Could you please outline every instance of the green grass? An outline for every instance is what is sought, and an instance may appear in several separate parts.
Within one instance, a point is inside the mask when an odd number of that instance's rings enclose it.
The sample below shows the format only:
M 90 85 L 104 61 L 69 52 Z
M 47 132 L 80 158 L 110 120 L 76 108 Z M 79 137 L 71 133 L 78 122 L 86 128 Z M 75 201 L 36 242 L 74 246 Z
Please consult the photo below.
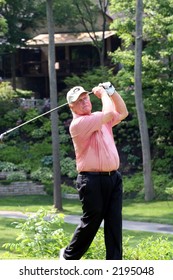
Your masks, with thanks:
M 143 201 L 137 202 L 134 200 L 125 200 L 123 203 L 123 219 L 137 221 L 153 222 L 169 224 L 173 224 L 172 214 L 173 212 L 173 201 L 161 201 L 145 202 Z M 31 196 L 26 196 L 4 197 L 0 197 L 0 211 L 10 211 L 31 212 L 35 212 L 42 207 L 46 210 L 51 210 L 53 206 L 53 199 L 51 196 L 37 195 L 33 195 Z M 65 214 L 72 214 L 81 215 L 81 205 L 79 200 L 75 200 L 63 199 L 63 209 Z
M 53 206 L 53 198 L 50 196 L 46 195 L 32 195 L 30 196 L 24 196 L 4 197 L 0 197 L 0 211 L 9 211 L 30 212 L 35 212 L 39 210 L 40 208 L 44 207 L 45 210 L 51 210 Z M 75 200 L 63 199 L 63 212 L 66 214 L 73 214 L 80 215 L 81 213 L 81 205 L 79 200 Z
M 130 201 L 124 201 L 123 212 L 123 219 L 135 221 L 140 221 L 151 222 L 167 224 L 173 224 L 172 214 L 173 212 L 173 201 L 164 201 L 144 202 L 135 202 L 132 200 L 128 200 Z
M 2 244 L 10 242 L 8 243 L 14 242 L 15 238 L 16 238 L 18 233 L 19 233 L 19 229 L 15 229 L 15 227 L 13 223 L 15 221 L 14 219 L 0 218 L 0 259 L 5 258 L 11 259 L 17 258 L 17 254 L 11 253 L 9 253 L 6 249 L 2 248 Z
M 15 226 L 15 221 L 21 222 L 25 220 L 19 220 L 8 218 L 4 218 L 0 217 L 0 260 L 3 259 L 20 259 L 20 255 L 19 257 L 17 253 L 10 252 L 2 247 L 3 244 L 6 243 L 14 243 L 16 239 L 16 238 L 20 232 L 20 229 L 16 229 Z M 71 234 L 73 233 L 76 227 L 76 225 L 73 225 L 65 223 L 64 226 L 64 230 Z

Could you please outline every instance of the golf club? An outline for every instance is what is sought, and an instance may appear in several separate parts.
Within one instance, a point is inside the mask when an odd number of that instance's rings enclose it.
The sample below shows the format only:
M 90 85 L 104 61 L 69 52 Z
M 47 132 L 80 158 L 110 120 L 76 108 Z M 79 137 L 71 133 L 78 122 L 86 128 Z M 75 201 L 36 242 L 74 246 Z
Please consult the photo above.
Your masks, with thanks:
M 17 129 L 18 129 L 23 126 L 31 122 L 36 120 L 37 119 L 42 117 L 50 113 L 63 107 L 67 105 L 69 103 L 65 103 L 48 111 L 33 118 L 13 128 L 8 130 L 5 132 L 1 134 L 0 135 L 0 141 L 2 141 L 4 136 L 8 134 Z M 88 92 L 88 94 L 90 94 L 93 92 Z

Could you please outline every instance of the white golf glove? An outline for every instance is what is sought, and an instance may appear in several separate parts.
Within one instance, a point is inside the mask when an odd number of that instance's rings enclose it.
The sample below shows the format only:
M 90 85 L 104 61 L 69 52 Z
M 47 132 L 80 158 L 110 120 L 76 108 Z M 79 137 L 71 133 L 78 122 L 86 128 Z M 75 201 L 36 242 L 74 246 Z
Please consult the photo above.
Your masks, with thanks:
M 113 92 L 117 92 L 116 91 L 113 85 L 109 82 L 103 82 L 105 83 L 101 83 L 97 86 L 103 87 L 106 91 L 109 96 L 113 95 L 115 93 Z

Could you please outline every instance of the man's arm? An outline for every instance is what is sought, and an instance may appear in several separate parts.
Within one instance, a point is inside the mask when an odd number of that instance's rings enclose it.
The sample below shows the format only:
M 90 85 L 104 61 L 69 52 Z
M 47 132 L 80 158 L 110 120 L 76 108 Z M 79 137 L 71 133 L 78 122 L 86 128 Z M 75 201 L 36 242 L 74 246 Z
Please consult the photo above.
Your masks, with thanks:
M 110 97 L 111 98 L 114 105 L 114 108 L 115 112 L 119 113 L 120 121 L 127 117 L 128 116 L 128 112 L 124 101 L 117 91 L 115 89 L 113 85 L 109 82 L 104 82 L 106 83 L 100 83 L 99 86 L 104 88 L 105 89 L 107 93 Z
M 115 111 L 119 113 L 120 117 L 121 120 L 125 119 L 128 115 L 128 111 L 125 103 L 121 96 L 120 96 L 118 92 L 115 91 L 110 97 L 115 107 Z
M 107 93 L 105 89 L 102 87 L 97 86 L 92 89 L 92 91 L 100 100 L 101 98 L 102 104 L 102 110 L 103 114 L 102 123 L 106 123 L 111 121 L 114 117 L 114 107 L 113 103 Z

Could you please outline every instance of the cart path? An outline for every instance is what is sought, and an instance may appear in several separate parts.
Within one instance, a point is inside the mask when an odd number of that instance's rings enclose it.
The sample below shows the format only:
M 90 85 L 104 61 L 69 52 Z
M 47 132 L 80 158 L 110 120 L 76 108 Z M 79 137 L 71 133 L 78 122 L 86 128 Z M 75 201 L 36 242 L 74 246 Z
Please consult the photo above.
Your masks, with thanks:
M 142 231 L 159 233 L 168 234 L 173 234 L 173 225 L 162 224 L 158 223 L 144 222 L 133 221 L 123 220 L 123 229 L 130 230 Z M 28 217 L 28 215 L 21 212 L 11 211 L 0 211 L 0 217 L 13 218 L 27 219 Z M 64 221 L 71 224 L 75 224 L 76 225 L 80 223 L 80 216 L 76 215 L 65 215 Z M 100 226 L 103 226 L 103 222 L 102 225 Z

